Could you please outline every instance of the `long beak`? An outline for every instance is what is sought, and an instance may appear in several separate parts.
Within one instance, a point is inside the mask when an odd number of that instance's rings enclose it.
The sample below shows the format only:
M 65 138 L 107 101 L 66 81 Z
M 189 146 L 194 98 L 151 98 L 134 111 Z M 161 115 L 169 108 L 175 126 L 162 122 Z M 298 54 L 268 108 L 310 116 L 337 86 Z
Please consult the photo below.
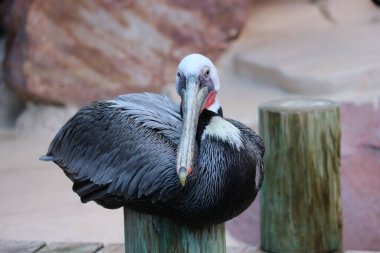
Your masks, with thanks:
M 199 81 L 195 76 L 190 76 L 186 82 L 186 89 L 181 90 L 182 104 L 182 111 L 183 113 L 182 118 L 183 122 L 182 131 L 179 147 L 177 153 L 177 173 L 181 183 L 183 187 L 186 182 L 186 178 L 190 173 L 193 167 L 194 163 L 194 150 L 195 140 L 197 129 L 198 121 L 201 110 L 205 102 L 208 92 L 206 87 L 200 88 Z

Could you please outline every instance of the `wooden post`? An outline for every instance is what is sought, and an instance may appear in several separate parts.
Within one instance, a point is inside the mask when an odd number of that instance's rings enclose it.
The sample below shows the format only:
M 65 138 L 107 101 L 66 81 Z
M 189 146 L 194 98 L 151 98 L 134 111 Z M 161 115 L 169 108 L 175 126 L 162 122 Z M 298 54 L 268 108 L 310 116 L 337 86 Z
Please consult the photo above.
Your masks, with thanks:
M 221 253 L 226 253 L 225 231 L 224 224 L 221 224 L 198 229 L 191 228 L 177 224 L 167 218 L 137 212 L 124 207 L 125 246 L 125 252 L 128 253 L 199 253 L 212 253 L 216 252 Z
M 260 133 L 266 148 L 265 161 L 265 177 L 260 197 L 261 209 L 261 248 L 265 251 L 277 253 L 326 252 L 340 252 L 342 248 L 342 226 L 340 192 L 340 129 L 339 106 L 330 100 L 306 99 L 279 100 L 262 104 L 259 109 L 260 117 Z

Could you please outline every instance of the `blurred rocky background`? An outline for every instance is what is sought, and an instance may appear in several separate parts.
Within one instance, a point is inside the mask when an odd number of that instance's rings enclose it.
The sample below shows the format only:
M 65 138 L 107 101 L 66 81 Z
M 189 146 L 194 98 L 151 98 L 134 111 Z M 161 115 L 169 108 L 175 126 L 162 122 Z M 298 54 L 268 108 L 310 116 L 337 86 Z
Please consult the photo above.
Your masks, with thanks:
M 70 189 L 71 185 L 55 165 L 38 162 L 38 157 L 45 152 L 51 139 L 59 128 L 79 107 L 97 99 L 107 99 L 122 93 L 146 91 L 157 92 L 175 97 L 174 84 L 176 67 L 180 59 L 188 53 L 199 52 L 211 57 L 217 64 L 222 85 L 219 97 L 226 116 L 242 121 L 257 130 L 257 105 L 268 100 L 287 97 L 311 96 L 331 99 L 341 102 L 342 124 L 342 167 L 343 237 L 345 249 L 380 250 L 380 100 L 380 9 L 378 1 L 362 0 L 198 0 L 194 1 L 172 0 L 151 1 L 87 0 L 82 1 L 66 0 L 3 0 L 0 4 L 1 19 L 0 38 L 0 156 L 0 239 L 61 241 L 86 241 L 123 242 L 122 212 L 105 210 L 92 203 L 83 206 Z M 259 245 L 259 203 L 255 202 L 244 214 L 228 223 L 228 244 Z

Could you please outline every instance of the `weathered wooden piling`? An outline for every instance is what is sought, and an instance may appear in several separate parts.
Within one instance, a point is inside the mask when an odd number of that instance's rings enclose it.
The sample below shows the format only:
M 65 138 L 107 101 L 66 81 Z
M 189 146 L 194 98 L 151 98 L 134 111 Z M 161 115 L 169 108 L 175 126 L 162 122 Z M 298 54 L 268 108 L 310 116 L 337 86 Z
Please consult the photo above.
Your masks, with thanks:
M 128 253 L 213 253 L 217 252 L 220 253 L 226 253 L 225 230 L 224 224 L 221 224 L 198 229 L 188 227 L 177 224 L 167 218 L 137 212 L 124 207 L 125 246 L 125 252 Z
M 330 100 L 306 99 L 279 100 L 266 103 L 260 106 L 260 134 L 264 141 L 266 149 L 265 160 L 265 177 L 260 197 L 261 209 L 261 248 L 265 251 L 277 253 L 298 253 L 305 252 L 310 253 L 339 252 L 342 248 L 342 226 L 340 192 L 340 131 L 339 106 Z

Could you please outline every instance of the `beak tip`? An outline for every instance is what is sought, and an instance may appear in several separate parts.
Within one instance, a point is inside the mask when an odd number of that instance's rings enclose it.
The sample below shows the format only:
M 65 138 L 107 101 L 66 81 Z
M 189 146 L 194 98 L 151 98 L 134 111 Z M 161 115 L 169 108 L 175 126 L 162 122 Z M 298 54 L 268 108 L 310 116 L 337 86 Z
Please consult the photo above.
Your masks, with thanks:
M 179 170 L 179 177 L 181 185 L 184 187 L 186 183 L 187 171 L 185 167 L 181 167 Z
M 180 179 L 180 184 L 181 182 L 182 187 L 184 187 L 186 183 L 186 179 L 182 179 L 184 180 Z

